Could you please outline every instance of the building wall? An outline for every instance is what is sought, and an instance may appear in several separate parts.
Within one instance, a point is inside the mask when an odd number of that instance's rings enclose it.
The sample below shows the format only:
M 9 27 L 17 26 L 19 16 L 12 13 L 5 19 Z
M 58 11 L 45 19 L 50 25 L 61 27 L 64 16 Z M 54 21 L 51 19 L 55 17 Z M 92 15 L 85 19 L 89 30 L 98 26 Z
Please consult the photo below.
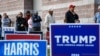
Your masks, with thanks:
M 53 8 L 54 10 L 54 14 L 56 18 L 57 23 L 58 22 L 63 23 L 63 21 L 65 17 L 65 13 L 67 12 L 68 8 L 69 5 L 72 4 L 76 5 L 76 9 L 75 10 L 78 15 L 79 15 L 81 22 L 82 23 L 93 23 L 93 19 L 95 11 L 95 0 L 42 0 L 43 2 L 43 10 L 42 8 L 43 12 L 42 17 L 44 18 L 46 14 L 49 9 L 49 8 Z
M 32 12 L 33 12 L 33 0 L 24 0 L 24 12 L 26 12 L 28 10 Z
M 16 15 L 20 12 L 24 13 L 28 10 L 32 11 L 33 9 L 33 0 L 0 0 L 0 14 L 7 13 L 13 22 L 15 22 L 16 18 Z
M 13 21 L 15 19 L 13 19 L 16 14 L 18 14 L 19 11 L 22 11 L 23 12 L 24 7 L 23 3 L 24 5 L 24 0 L 0 0 L 0 14 L 7 13 Z M 11 16 L 12 15 L 14 16 Z
M 56 18 L 57 23 L 58 22 L 62 22 L 62 24 L 65 17 L 65 13 L 67 12 L 68 8 L 69 5 L 72 4 L 76 5 L 76 11 L 75 9 L 76 12 L 79 16 L 82 23 L 87 23 L 91 22 L 89 23 L 93 22 L 93 17 L 96 11 L 98 10 L 96 9 L 97 7 L 100 3 L 100 1 L 98 0 L 41 0 L 42 4 L 43 5 L 40 4 L 39 6 L 42 8 L 39 10 L 42 10 L 42 15 L 41 15 L 44 21 L 45 14 L 46 15 L 48 10 L 51 8 L 55 9 L 54 10 L 54 14 Z M 38 1 L 36 0 L 0 0 L 0 14 L 3 14 L 5 11 L 9 16 L 10 14 L 10 18 L 14 20 L 15 22 L 15 15 L 19 14 L 17 13 L 19 12 L 23 12 L 24 13 L 28 10 L 32 11 L 33 13 L 33 9 L 37 8 L 35 7 L 39 8 L 37 5 L 36 7 L 34 6 L 35 2 L 32 1 Z M 11 16 L 12 14 L 14 16 Z M 38 4 L 37 2 L 36 4 Z
M 6 12 L 10 17 L 12 20 L 13 21 L 17 20 L 16 19 L 16 15 L 20 12 L 21 12 L 25 13 L 28 9 L 29 10 L 32 12 L 36 10 L 39 10 L 41 16 L 43 20 L 42 25 L 43 27 L 42 28 L 44 29 L 44 23 L 43 25 L 45 16 L 47 14 L 49 9 L 52 8 L 53 8 L 55 17 L 57 23 L 63 23 L 63 22 L 65 18 L 65 14 L 68 10 L 69 5 L 72 4 L 76 5 L 76 9 L 75 10 L 78 15 L 79 15 L 81 23 L 93 23 L 93 19 L 94 15 L 95 14 L 97 10 L 97 6 L 100 5 L 100 0 L 0 0 L 0 14 L 2 14 Z

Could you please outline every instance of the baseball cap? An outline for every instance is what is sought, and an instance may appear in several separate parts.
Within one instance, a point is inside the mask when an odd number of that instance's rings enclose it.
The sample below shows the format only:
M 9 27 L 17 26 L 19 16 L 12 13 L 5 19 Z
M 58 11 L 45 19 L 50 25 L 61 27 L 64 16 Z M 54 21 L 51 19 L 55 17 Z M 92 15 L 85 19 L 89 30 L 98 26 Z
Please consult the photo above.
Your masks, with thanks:
M 49 11 L 53 11 L 52 7 L 51 9 L 50 7 Z
M 71 4 L 70 6 L 69 4 L 69 8 L 75 8 L 76 6 Z

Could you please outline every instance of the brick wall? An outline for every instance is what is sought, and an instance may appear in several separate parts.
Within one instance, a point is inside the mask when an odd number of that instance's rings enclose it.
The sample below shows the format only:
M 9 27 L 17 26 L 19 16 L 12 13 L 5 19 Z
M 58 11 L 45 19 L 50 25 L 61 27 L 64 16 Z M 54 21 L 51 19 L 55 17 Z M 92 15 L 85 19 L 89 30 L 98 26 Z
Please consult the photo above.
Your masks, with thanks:
M 77 1 L 80 1 L 78 0 L 43 0 L 43 5 L 51 5 L 52 3 L 52 5 L 56 4 L 69 3 Z
M 97 10 L 97 6 L 100 5 L 100 1 L 98 0 L 42 0 L 42 8 L 41 6 L 42 10 L 42 15 L 41 15 L 43 20 L 42 24 L 44 22 L 44 18 L 47 13 L 48 13 L 48 9 L 52 7 L 54 10 L 54 14 L 57 22 L 63 23 L 63 21 L 65 17 L 65 13 L 67 12 L 68 8 L 69 5 L 72 4 L 76 5 L 76 9 L 75 10 L 76 12 L 79 16 L 82 23 L 87 23 L 91 22 L 89 23 L 93 22 L 93 17 Z M 0 14 L 4 14 L 2 13 L 7 12 L 10 17 L 14 22 L 16 17 L 16 16 L 20 11 L 24 13 L 26 13 L 24 12 L 28 10 L 32 11 L 33 9 L 33 0 L 0 0 Z
M 24 4 L 23 6 L 24 2 L 23 4 L 24 0 L 0 0 L 0 12 L 6 12 L 10 11 L 19 10 L 24 8 Z
M 44 20 L 45 15 L 49 12 L 46 12 L 49 10 L 47 9 L 45 7 L 51 8 L 50 7 L 54 8 L 54 13 L 56 21 L 60 22 L 60 20 L 62 24 L 65 17 L 65 13 L 67 12 L 68 8 L 69 5 L 72 4 L 76 5 L 76 9 L 75 10 L 76 12 L 79 16 L 82 23 L 93 23 L 93 19 L 95 11 L 95 7 L 96 9 L 95 5 L 95 1 L 93 0 L 91 0 L 91 2 L 88 0 L 55 0 L 57 1 L 51 0 L 45 0 L 46 1 L 43 0 L 41 1 L 45 1 L 43 3 L 44 8 L 45 8 L 42 12 L 43 12 L 42 16 Z M 61 4 L 62 4 L 62 5 L 61 6 Z M 64 6 L 63 7 L 63 5 L 64 5 Z M 60 7 L 61 7 L 61 8 L 60 9 Z

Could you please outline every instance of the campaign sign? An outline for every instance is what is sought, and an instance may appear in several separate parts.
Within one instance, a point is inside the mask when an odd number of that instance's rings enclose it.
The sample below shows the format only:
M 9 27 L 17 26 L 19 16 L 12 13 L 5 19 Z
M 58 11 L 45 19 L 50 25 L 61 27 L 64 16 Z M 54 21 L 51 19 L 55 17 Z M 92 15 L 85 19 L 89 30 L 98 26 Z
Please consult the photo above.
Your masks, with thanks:
M 22 40 L 24 41 L 18 40 L 20 41 L 0 41 L 0 56 L 46 56 L 46 52 L 47 50 L 46 47 L 47 49 L 46 44 L 47 46 L 46 42 L 47 41 L 28 41 Z
M 41 39 L 41 35 L 39 34 L 6 34 L 6 38 L 4 39 L 9 40 L 40 40 Z
M 6 34 L 14 34 L 15 28 L 16 27 L 2 27 L 2 37 L 5 37 Z
M 54 24 L 56 25 L 51 25 L 51 33 L 50 31 L 51 39 L 51 56 L 99 56 L 99 25 L 97 24 L 57 24 L 59 25 Z

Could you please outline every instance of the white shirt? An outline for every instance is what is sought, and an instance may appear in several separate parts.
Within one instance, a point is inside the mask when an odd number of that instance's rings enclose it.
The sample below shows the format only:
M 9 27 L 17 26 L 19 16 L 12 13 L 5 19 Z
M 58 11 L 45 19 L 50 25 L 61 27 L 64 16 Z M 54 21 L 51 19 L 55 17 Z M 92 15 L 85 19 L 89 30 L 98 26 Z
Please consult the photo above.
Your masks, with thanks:
M 48 26 L 52 23 L 55 23 L 55 19 L 53 15 L 52 17 L 50 14 L 47 14 L 45 17 L 45 22 L 44 22 L 47 27 L 50 27 Z
M 28 28 L 32 28 L 33 26 L 32 22 L 32 18 L 31 17 L 28 21 Z

